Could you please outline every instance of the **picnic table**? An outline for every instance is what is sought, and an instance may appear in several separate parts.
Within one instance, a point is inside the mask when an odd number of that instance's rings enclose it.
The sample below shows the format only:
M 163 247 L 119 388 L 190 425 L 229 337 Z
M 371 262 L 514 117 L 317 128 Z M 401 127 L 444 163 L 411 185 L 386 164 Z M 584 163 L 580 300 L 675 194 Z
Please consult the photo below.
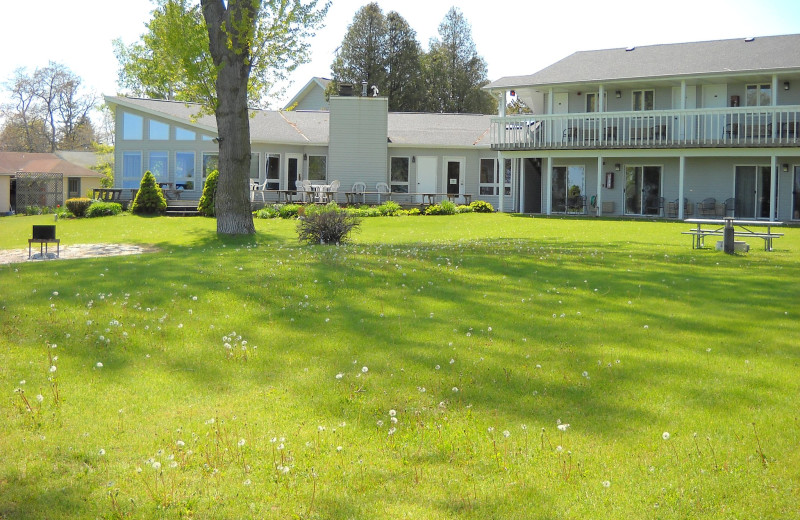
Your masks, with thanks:
M 759 238 L 764 240 L 765 251 L 773 251 L 772 243 L 773 239 L 782 237 L 784 233 L 777 233 L 772 231 L 772 227 L 785 225 L 783 222 L 773 221 L 749 220 L 739 220 L 729 217 L 722 219 L 685 219 L 684 222 L 695 225 L 696 227 L 687 231 L 682 232 L 682 234 L 691 235 L 693 241 L 692 245 L 694 249 L 700 249 L 704 247 L 704 238 L 707 236 L 715 236 L 720 237 L 724 236 L 726 226 L 731 226 L 734 230 L 734 236 L 741 238 Z M 753 227 L 766 227 L 766 232 L 750 229 Z

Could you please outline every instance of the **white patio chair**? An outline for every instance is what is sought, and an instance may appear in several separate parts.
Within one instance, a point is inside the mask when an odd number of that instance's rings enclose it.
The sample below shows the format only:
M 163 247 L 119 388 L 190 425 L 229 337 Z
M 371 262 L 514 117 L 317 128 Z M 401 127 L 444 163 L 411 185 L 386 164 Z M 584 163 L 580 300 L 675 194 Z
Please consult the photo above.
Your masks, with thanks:
M 325 196 L 325 202 L 332 202 L 335 198 L 335 194 L 337 193 L 340 186 L 340 182 L 337 178 L 336 180 L 332 181 L 327 189 L 324 194 Z
M 308 190 L 305 183 L 309 181 L 297 180 L 295 183 L 296 191 L 301 197 L 302 202 L 306 203 L 309 202 L 310 190 L 310 182 L 309 184 Z
M 376 183 L 376 191 L 378 194 L 378 203 L 380 204 L 382 203 L 381 198 L 383 195 L 387 196 L 387 200 L 391 194 L 388 184 L 384 182 Z
M 361 197 L 362 203 L 365 203 L 365 199 L 366 185 L 364 182 L 355 182 L 352 187 L 351 191 L 353 198 L 353 202 L 355 202 L 356 197 Z

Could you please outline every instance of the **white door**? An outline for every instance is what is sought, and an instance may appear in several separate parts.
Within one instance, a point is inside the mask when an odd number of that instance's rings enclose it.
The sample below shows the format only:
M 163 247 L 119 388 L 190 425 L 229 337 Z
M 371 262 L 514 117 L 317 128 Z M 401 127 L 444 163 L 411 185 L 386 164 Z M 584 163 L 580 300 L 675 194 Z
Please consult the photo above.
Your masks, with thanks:
M 437 193 L 437 170 L 438 158 L 434 156 L 425 157 L 419 155 L 416 162 L 417 168 L 417 186 L 416 192 L 420 194 L 425 193 Z M 422 203 L 422 195 L 417 195 L 416 203 Z
M 568 114 L 569 111 L 568 106 L 568 93 L 553 93 L 553 114 Z M 552 135 L 553 140 L 561 140 L 565 136 L 567 128 L 567 122 L 562 119 L 556 119 L 552 125 L 553 137 Z
M 727 107 L 727 85 L 724 84 L 720 85 L 704 85 L 702 89 L 703 103 L 703 108 L 723 108 Z M 702 135 L 707 139 L 718 139 L 722 137 L 726 131 L 727 121 L 725 117 L 710 117 L 701 119 L 703 131 Z

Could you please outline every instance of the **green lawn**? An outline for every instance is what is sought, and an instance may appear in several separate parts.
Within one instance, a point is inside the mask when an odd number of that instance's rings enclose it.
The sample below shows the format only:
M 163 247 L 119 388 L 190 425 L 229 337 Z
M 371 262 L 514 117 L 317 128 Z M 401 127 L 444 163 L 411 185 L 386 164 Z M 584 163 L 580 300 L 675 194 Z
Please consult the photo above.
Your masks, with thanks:
M 120 217 L 58 221 L 61 244 L 116 242 L 157 245 L 160 252 L 135 256 L 0 265 L 0 518 L 318 518 L 323 519 L 800 518 L 800 261 L 800 228 L 789 228 L 768 254 L 759 239 L 746 255 L 729 256 L 711 249 L 692 250 L 687 223 L 533 218 L 466 213 L 452 217 L 365 218 L 352 246 L 299 246 L 293 221 L 257 220 L 254 238 L 218 238 L 213 219 Z M 52 222 L 52 216 L 0 218 L 0 249 L 24 248 L 32 224 Z

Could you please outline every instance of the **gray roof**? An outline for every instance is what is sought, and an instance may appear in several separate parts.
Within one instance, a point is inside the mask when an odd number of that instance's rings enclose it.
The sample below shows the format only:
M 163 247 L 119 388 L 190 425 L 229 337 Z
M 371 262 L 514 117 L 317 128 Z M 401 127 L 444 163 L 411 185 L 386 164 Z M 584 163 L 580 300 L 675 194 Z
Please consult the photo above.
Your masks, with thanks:
M 489 147 L 490 143 L 488 137 L 491 115 L 419 113 L 388 113 L 388 132 L 389 146 L 403 146 L 456 148 Z M 281 111 L 253 110 L 250 122 L 251 142 L 259 143 L 327 146 L 329 141 L 329 123 L 330 113 L 326 111 Z M 214 116 L 204 115 L 197 117 L 200 111 L 199 105 L 173 101 L 108 96 L 106 100 L 108 104 L 136 109 L 154 116 L 163 117 L 188 126 L 193 126 L 212 135 L 216 135 L 216 120 Z
M 800 34 L 672 44 L 577 52 L 534 74 L 501 78 L 488 85 L 486 89 L 545 85 L 664 78 L 726 74 L 800 72 Z

